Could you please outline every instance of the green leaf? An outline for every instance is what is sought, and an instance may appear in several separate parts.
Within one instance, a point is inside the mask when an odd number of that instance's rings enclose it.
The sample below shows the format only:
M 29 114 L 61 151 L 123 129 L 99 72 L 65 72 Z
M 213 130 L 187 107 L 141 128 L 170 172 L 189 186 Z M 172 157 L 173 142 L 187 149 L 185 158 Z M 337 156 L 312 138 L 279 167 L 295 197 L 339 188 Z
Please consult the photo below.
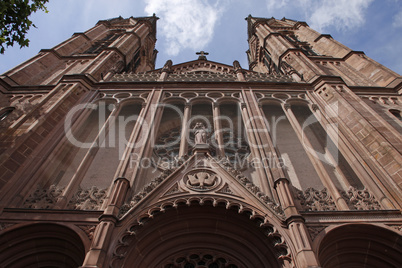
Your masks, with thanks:
M 25 36 L 31 26 L 36 27 L 30 19 L 28 19 L 29 16 L 39 10 L 41 10 L 48 14 L 48 11 L 45 5 L 50 1 L 48 0 L 5 0 L 7 1 L 0 0 L 0 54 L 4 54 L 5 50 L 4 45 L 9 46 L 13 46 L 15 42 L 21 46 L 19 47 L 25 47 L 29 46 L 29 40 Z

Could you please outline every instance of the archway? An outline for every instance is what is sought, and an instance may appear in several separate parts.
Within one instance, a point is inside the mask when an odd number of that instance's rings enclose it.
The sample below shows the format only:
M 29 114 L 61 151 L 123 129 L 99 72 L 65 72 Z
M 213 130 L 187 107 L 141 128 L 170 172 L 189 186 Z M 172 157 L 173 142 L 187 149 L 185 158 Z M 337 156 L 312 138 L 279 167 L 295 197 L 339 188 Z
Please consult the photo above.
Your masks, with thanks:
M 318 252 L 319 261 L 322 267 L 327 268 L 372 268 L 381 267 L 383 268 L 400 267 L 402 260 L 402 237 L 394 232 L 383 228 L 371 225 L 356 224 L 343 226 L 330 231 L 323 239 L 320 244 Z
M 75 268 L 82 265 L 85 255 L 85 248 L 79 236 L 73 231 L 66 227 L 54 224 L 36 224 L 14 229 L 5 233 L 0 236 L 0 261 L 1 267 L 22 267 L 26 268 L 31 267 L 39 268 L 52 267 L 58 267 Z
M 198 268 L 211 268 L 230 267 L 234 268 L 249 267 L 284 267 L 279 258 L 281 252 L 273 245 L 283 243 L 280 237 L 270 235 L 269 231 L 259 227 L 261 223 L 250 220 L 249 214 L 239 214 L 237 209 L 227 209 L 222 206 L 215 207 L 207 205 L 191 204 L 191 206 L 182 205 L 177 208 L 168 209 L 165 213 L 159 213 L 153 216 L 153 219 L 149 219 L 137 230 L 132 230 L 135 234 L 127 252 L 124 262 L 116 265 L 120 267 L 150 267 L 173 268 L 179 267 Z

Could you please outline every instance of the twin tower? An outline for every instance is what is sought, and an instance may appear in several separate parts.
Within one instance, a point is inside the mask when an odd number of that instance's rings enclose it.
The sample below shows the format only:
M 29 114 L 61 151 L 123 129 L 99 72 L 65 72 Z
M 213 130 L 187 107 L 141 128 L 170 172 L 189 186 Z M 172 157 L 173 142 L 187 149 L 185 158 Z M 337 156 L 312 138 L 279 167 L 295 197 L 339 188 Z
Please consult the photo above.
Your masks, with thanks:
M 162 68 L 155 69 L 156 17 L 118 18 L 101 21 L 84 33 L 77 33 L 54 48 L 41 50 L 38 55 L 0 76 L 0 263 L 5 267 L 188 267 L 199 268 L 282 267 L 286 268 L 329 267 L 399 267 L 402 262 L 401 211 L 402 202 L 401 109 L 402 77 L 366 56 L 363 52 L 351 50 L 328 35 L 316 32 L 305 23 L 288 19 L 258 18 L 250 16 L 246 18 L 248 26 L 248 70 L 236 61 L 229 65 L 208 60 L 203 52 L 197 60 L 175 64 L 169 59 Z

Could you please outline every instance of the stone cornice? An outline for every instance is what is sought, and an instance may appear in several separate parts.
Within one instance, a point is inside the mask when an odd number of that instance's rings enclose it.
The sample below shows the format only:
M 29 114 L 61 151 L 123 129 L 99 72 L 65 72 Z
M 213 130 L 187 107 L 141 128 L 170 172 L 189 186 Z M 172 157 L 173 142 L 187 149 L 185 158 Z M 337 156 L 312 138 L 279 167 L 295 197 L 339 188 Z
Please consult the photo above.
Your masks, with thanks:
M 318 88 L 324 84 L 341 84 L 346 85 L 346 84 L 342 78 L 338 76 L 318 76 L 314 78 L 313 79 L 309 84 L 314 88 Z
M 3 223 L 4 220 L 11 221 L 19 221 L 52 222 L 58 221 L 63 222 L 91 222 L 96 223 L 98 222 L 98 218 L 102 215 L 103 211 L 91 211 L 69 210 L 45 209 L 34 209 L 12 208 L 4 208 L 1 214 L 0 219 Z
M 321 35 L 317 37 L 314 41 L 314 42 L 318 42 L 321 38 L 325 38 L 332 39 L 334 38 L 329 34 L 321 34 Z
M 305 220 L 306 224 L 317 223 L 323 224 L 325 223 L 330 224 L 339 223 L 362 222 L 374 222 L 378 221 L 385 222 L 383 221 L 392 222 L 398 222 L 402 223 L 402 216 L 400 210 L 368 210 L 364 211 L 357 210 L 353 211 L 331 211 L 309 212 L 301 212 L 301 214 Z
M 350 51 L 349 53 L 345 55 L 342 59 L 345 61 L 350 57 L 354 55 L 364 55 L 366 54 L 362 51 Z
M 87 59 L 92 59 L 96 57 L 98 55 L 96 54 L 77 54 L 69 56 L 64 56 L 59 53 L 54 49 L 53 48 L 51 49 L 44 49 L 40 50 L 40 52 L 45 53 L 51 53 L 55 55 L 58 59 L 63 60 L 61 59 L 68 60 Z
M 92 41 L 91 40 L 86 34 L 81 32 L 76 32 L 78 33 L 74 33 L 72 36 L 72 37 L 81 36 L 85 37 L 88 41 Z

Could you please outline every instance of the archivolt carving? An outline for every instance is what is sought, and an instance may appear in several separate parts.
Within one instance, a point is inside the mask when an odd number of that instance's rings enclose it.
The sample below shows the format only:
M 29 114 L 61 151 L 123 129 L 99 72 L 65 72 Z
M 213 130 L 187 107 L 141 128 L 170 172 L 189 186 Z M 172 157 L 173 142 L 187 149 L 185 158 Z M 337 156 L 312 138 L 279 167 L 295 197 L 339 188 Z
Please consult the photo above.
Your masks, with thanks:
M 133 221 L 133 222 L 120 237 L 117 244 L 114 248 L 113 255 L 110 264 L 110 268 L 117 268 L 122 264 L 131 244 L 135 239 L 136 234 L 139 233 L 148 220 L 151 220 L 157 213 L 164 212 L 169 209 L 178 209 L 179 206 L 184 206 L 201 205 L 205 206 L 209 205 L 214 207 L 218 206 L 222 206 L 229 210 L 234 210 L 241 214 L 243 213 L 249 215 L 250 220 L 255 221 L 259 227 L 263 229 L 266 236 L 269 237 L 273 246 L 276 251 L 276 255 L 280 261 L 286 260 L 290 262 L 292 261 L 291 255 L 288 249 L 286 242 L 276 228 L 270 222 L 271 219 L 264 213 L 260 212 L 244 203 L 229 199 L 217 198 L 209 196 L 195 196 L 186 198 L 183 197 L 157 203 L 146 211 L 137 215 Z
M 51 185 L 48 189 L 44 189 L 40 186 L 38 186 L 34 193 L 31 194 L 25 201 L 23 205 L 24 208 L 41 209 L 48 209 L 53 207 L 56 203 L 59 196 L 63 193 L 64 189 L 64 187 L 58 187 L 55 185 Z
M 313 188 L 308 188 L 305 192 L 301 191 L 298 191 L 296 197 L 299 201 L 303 208 L 307 211 L 327 211 L 336 210 L 336 206 L 332 198 L 328 192 L 326 188 L 320 191 Z
M 380 210 L 381 208 L 380 204 L 378 203 L 372 193 L 371 193 L 365 188 L 361 190 L 359 190 L 356 188 L 351 186 L 346 192 L 342 192 L 343 197 L 345 198 L 347 202 L 353 209 L 360 210 Z

